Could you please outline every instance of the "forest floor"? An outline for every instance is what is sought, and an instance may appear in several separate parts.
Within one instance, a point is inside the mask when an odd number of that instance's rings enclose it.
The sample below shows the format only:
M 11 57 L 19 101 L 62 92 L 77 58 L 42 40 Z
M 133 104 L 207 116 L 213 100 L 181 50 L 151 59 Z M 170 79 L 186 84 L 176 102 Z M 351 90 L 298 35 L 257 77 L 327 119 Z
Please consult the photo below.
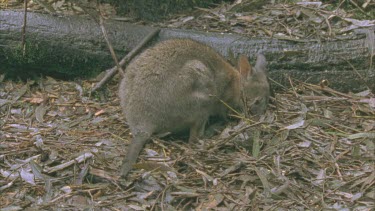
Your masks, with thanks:
M 234 119 L 215 135 L 196 144 L 190 144 L 183 138 L 154 139 L 147 144 L 139 157 L 138 162 L 125 181 L 119 179 L 119 168 L 131 139 L 131 135 L 120 108 L 117 93 L 120 77 L 116 76 L 104 89 L 96 93 L 91 93 L 91 89 L 97 81 L 93 79 L 65 81 L 46 76 L 25 81 L 5 79 L 5 74 L 0 77 L 0 211 L 17 210 L 354 210 L 369 211 L 375 209 L 375 95 L 369 89 L 358 93 L 345 93 L 332 89 L 326 81 L 316 84 L 310 84 L 290 78 L 290 85 L 275 92 L 266 113 L 259 117 L 243 117 Z M 180 14 L 153 25 L 244 34 L 248 36 L 266 36 L 281 39 L 320 39 L 324 40 L 341 39 L 360 29 L 375 26 L 375 21 L 366 15 L 367 8 L 361 8 L 362 18 L 342 5 L 330 5 L 317 2 L 309 4 L 305 2 L 298 4 L 275 4 L 263 5 L 256 10 L 239 10 L 245 6 L 234 3 L 220 5 L 210 9 L 199 8 L 188 14 Z M 70 13 L 69 3 L 55 3 L 54 7 Z M 15 1 L 7 1 L 9 7 L 22 7 Z M 36 10 L 44 8 L 35 2 L 29 7 Z M 110 5 L 102 5 L 107 11 L 112 11 Z M 374 8 L 374 3 L 367 6 Z

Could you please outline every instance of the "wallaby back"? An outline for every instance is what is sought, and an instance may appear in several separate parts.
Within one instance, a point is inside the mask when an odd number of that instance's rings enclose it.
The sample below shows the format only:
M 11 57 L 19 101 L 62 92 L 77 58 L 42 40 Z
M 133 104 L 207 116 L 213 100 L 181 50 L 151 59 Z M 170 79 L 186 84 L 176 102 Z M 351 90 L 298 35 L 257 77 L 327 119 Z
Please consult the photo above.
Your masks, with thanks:
M 188 39 L 175 39 L 162 42 L 146 50 L 130 63 L 126 70 L 125 76 L 121 82 L 119 91 L 120 103 L 134 137 L 122 166 L 122 175 L 126 176 L 135 162 L 146 141 L 154 134 L 175 133 L 186 130 L 190 132 L 189 141 L 194 141 L 203 135 L 209 116 L 226 116 L 228 108 L 223 102 L 233 108 L 244 108 L 241 102 L 241 93 L 250 95 L 245 99 L 258 99 L 268 98 L 269 87 L 265 70 L 265 60 L 263 56 L 259 57 L 256 67 L 252 69 L 246 57 L 241 57 L 239 61 L 239 72 L 210 47 Z M 265 108 L 252 109 L 263 112 Z M 252 107 L 260 107 L 253 103 Z M 252 89 L 246 91 L 243 89 Z

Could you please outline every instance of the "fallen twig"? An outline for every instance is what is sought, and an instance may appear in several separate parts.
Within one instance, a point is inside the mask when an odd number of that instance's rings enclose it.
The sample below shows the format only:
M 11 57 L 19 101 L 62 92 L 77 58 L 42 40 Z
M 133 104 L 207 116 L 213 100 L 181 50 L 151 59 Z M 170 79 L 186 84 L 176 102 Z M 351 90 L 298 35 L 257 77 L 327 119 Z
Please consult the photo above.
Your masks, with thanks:
M 134 56 L 138 54 L 143 47 L 155 36 L 159 33 L 160 29 L 155 29 L 149 34 L 133 49 L 119 62 L 120 66 L 123 66 L 131 60 Z M 105 71 L 107 72 L 106 74 L 100 82 L 99 82 L 93 87 L 92 92 L 94 92 L 96 91 L 100 88 L 109 80 L 114 76 L 117 71 L 117 66 L 116 66 L 109 69 Z

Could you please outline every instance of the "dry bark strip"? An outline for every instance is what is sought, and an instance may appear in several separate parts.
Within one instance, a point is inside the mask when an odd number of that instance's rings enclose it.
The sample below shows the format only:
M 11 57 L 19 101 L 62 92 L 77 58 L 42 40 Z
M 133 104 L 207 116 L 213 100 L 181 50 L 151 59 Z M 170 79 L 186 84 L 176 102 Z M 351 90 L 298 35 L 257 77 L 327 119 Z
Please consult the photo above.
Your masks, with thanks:
M 284 86 L 289 84 L 288 76 L 312 83 L 318 83 L 324 79 L 328 80 L 330 86 L 343 91 L 352 90 L 360 90 L 368 86 L 374 90 L 375 73 L 374 68 L 370 69 L 370 57 L 368 43 L 375 43 L 366 39 L 365 33 L 357 35 L 355 39 L 317 42 L 279 40 L 267 38 L 253 38 L 230 34 L 210 33 L 176 29 L 162 29 L 154 42 L 174 38 L 190 38 L 207 44 L 211 46 L 228 59 L 232 55 L 247 54 L 252 60 L 258 52 L 264 53 L 269 62 L 270 77 Z M 70 75 L 80 76 L 94 74 L 114 66 L 114 63 L 107 48 L 99 26 L 96 22 L 86 17 L 78 16 L 61 16 L 29 12 L 27 17 L 26 40 L 29 45 L 26 59 L 19 56 L 22 34 L 23 13 L 19 11 L 3 10 L 0 13 L 0 65 L 0 72 L 10 68 L 18 73 L 34 69 L 46 71 L 50 74 L 58 73 L 63 76 Z M 148 26 L 135 25 L 118 21 L 107 21 L 106 25 L 110 40 L 118 57 L 122 58 L 155 28 Z

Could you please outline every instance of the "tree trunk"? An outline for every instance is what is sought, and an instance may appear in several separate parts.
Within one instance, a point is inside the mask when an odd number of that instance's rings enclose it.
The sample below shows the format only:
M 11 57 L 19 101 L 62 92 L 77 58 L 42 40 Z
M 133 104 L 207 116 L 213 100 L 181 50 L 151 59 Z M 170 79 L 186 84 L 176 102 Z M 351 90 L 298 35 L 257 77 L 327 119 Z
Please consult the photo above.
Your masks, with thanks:
M 329 81 L 331 87 L 344 91 L 357 91 L 367 87 L 374 89 L 375 74 L 373 61 L 369 53 L 370 43 L 375 43 L 375 41 L 366 39 L 366 34 L 359 34 L 356 39 L 346 40 L 324 41 L 320 42 L 312 41 L 281 40 L 266 38 L 251 38 L 230 34 L 210 33 L 176 29 L 162 29 L 155 42 L 173 38 L 188 38 L 196 40 L 211 46 L 226 58 L 231 59 L 232 55 L 245 54 L 253 61 L 256 53 L 261 52 L 265 55 L 269 63 L 270 78 L 283 85 L 289 85 L 289 77 L 312 83 L 318 83 L 324 79 Z M 114 66 L 113 62 L 99 26 L 96 22 L 87 17 L 77 16 L 55 16 L 47 14 L 27 12 L 26 43 L 26 49 L 24 53 L 21 43 L 23 19 L 23 12 L 2 10 L 0 14 L 0 71 L 12 71 L 18 75 L 22 72 L 34 70 L 52 75 L 69 76 L 89 76 Z M 140 26 L 118 21 L 106 21 L 105 26 L 108 32 L 110 40 L 119 58 L 123 57 L 154 28 L 147 26 Z

